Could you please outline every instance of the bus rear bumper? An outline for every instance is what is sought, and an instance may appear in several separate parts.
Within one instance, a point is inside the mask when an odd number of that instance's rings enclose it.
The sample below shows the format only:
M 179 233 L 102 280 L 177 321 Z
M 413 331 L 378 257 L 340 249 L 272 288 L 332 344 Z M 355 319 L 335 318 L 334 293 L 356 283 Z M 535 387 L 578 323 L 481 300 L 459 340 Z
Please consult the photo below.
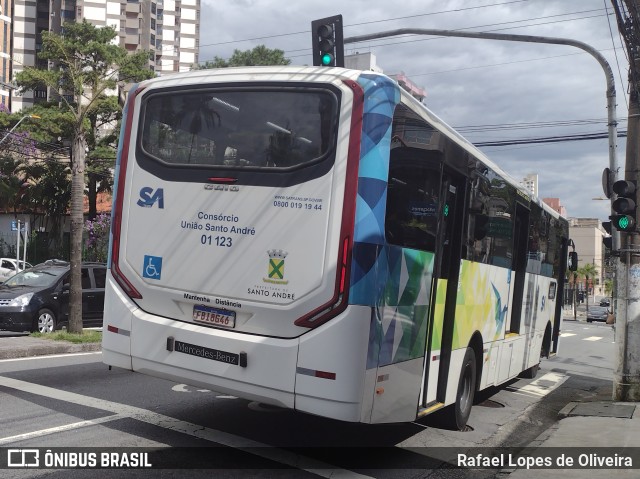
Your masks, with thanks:
M 246 334 L 177 321 L 147 313 L 138 308 L 121 290 L 109 275 L 107 283 L 103 335 L 103 363 L 180 383 L 187 384 L 246 399 L 346 421 L 360 421 L 363 395 L 363 377 L 366 366 L 366 355 L 371 308 L 357 306 L 348 317 L 339 317 L 299 337 L 286 339 Z

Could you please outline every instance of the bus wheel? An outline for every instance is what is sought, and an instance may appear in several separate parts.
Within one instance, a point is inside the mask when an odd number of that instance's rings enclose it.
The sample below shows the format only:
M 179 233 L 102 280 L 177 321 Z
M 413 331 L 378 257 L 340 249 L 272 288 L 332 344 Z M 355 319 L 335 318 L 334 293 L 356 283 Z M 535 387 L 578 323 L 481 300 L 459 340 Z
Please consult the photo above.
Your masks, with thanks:
M 470 414 L 473 403 L 476 384 L 476 357 L 473 348 L 467 348 L 465 354 L 460 375 L 455 404 L 450 406 L 448 421 L 451 426 L 460 431 L 464 430 Z
M 538 363 L 525 370 L 520 373 L 518 377 L 526 379 L 534 379 L 539 371 L 541 358 L 543 357 L 543 347 L 541 347 L 540 356 Z

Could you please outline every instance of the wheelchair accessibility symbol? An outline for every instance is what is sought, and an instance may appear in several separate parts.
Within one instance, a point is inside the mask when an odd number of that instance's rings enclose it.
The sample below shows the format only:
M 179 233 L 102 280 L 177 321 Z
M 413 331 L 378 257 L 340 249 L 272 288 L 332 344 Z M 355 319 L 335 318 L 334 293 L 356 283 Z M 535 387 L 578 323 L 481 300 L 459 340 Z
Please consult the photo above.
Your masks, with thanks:
M 157 280 L 161 280 L 162 261 L 162 257 L 144 255 L 143 273 L 143 277 Z

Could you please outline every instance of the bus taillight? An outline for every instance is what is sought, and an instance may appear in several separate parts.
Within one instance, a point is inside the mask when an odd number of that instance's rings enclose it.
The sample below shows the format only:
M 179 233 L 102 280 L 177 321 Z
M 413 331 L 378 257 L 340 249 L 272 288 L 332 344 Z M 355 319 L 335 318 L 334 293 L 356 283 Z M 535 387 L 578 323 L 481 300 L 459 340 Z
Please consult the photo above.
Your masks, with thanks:
M 116 180 L 117 184 L 116 187 L 115 208 L 112 220 L 111 271 L 113 277 L 118 284 L 129 297 L 133 299 L 143 299 L 140 293 L 123 274 L 119 267 L 119 263 L 121 236 L 121 227 L 125 181 L 129 152 L 129 141 L 121 141 L 125 138 L 130 139 L 133 120 L 135 98 L 143 91 L 144 87 L 134 89 L 130 94 L 125 108 L 126 120 L 122 127 L 120 142 L 122 148 L 118 153 L 118 158 L 116 164 L 116 171 L 120 173 Z
M 342 256 L 340 287 L 339 290 L 341 295 L 344 293 L 347 274 L 348 259 L 349 251 L 349 237 L 344 239 L 343 245 Z
M 341 245 L 337 263 L 335 292 L 330 301 L 294 321 L 294 325 L 310 328 L 314 328 L 328 321 L 344 311 L 348 305 L 349 282 L 352 239 L 355 222 L 355 210 L 358 184 L 357 180 L 360 155 L 360 145 L 362 134 L 362 118 L 364 102 L 364 91 L 356 82 L 349 80 L 343 80 L 353 91 L 353 100 L 349 142 L 347 157 L 346 179 L 342 217 L 342 223 L 340 235 Z

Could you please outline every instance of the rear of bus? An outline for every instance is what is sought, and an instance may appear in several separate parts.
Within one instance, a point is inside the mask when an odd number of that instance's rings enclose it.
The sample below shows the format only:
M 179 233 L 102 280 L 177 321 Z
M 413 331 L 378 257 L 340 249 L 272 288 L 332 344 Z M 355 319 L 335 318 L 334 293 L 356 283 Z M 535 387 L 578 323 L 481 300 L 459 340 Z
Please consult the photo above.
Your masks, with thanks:
M 250 399 L 349 421 L 362 421 L 363 379 L 365 371 L 371 307 L 348 305 L 348 279 L 355 210 L 363 95 L 356 82 L 357 72 L 330 69 L 264 68 L 190 72 L 146 81 L 132 90 L 126 107 L 117 166 L 109 272 L 104 311 L 103 358 L 107 364 Z

